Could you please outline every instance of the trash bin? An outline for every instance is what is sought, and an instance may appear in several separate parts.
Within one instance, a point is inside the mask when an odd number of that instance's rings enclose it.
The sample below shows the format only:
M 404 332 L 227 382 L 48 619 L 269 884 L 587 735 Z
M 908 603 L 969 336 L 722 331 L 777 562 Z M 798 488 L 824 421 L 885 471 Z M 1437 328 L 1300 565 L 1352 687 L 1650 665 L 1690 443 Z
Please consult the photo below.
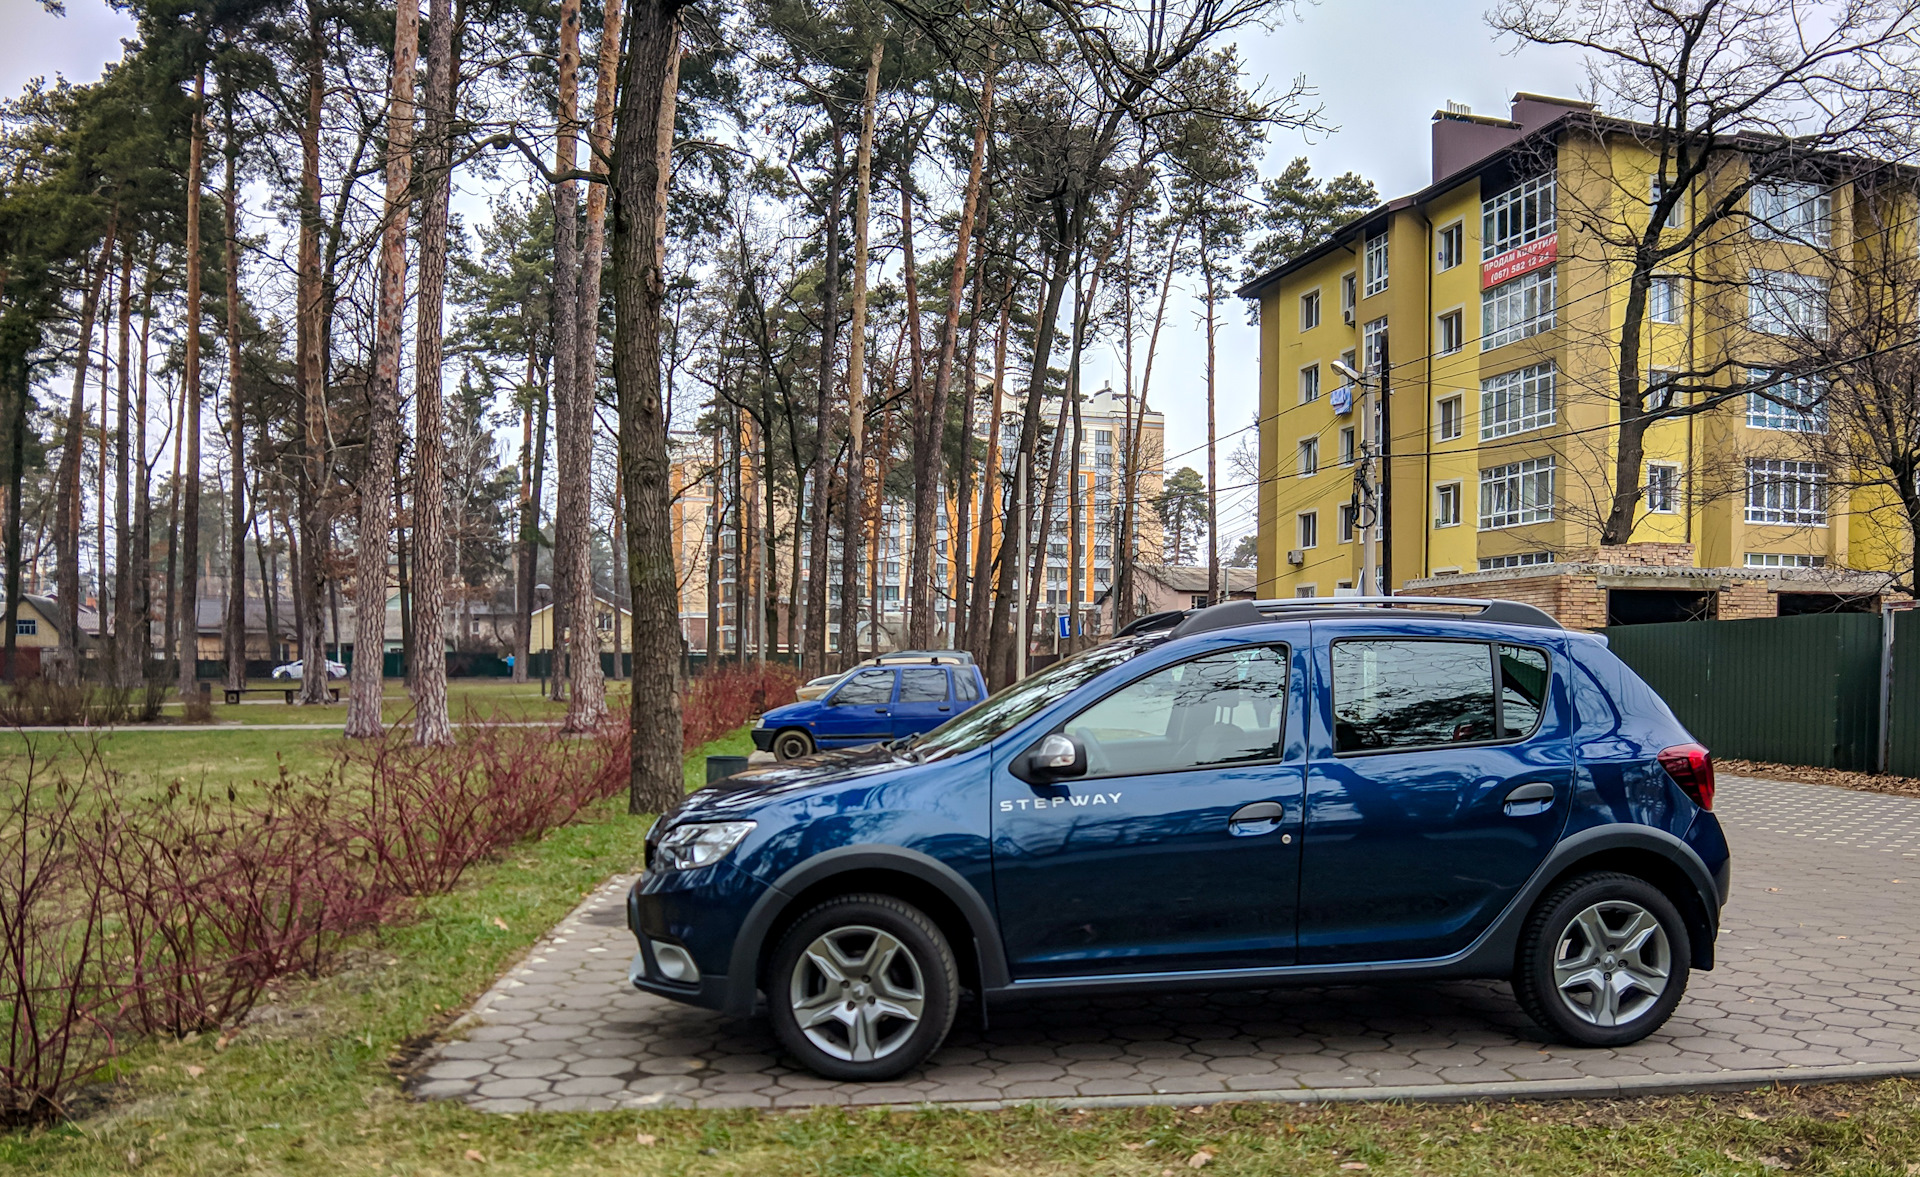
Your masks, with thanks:
M 730 755 L 708 755 L 706 759 L 706 783 L 710 785 L 717 781 L 744 771 L 748 766 L 748 758 L 744 756 Z

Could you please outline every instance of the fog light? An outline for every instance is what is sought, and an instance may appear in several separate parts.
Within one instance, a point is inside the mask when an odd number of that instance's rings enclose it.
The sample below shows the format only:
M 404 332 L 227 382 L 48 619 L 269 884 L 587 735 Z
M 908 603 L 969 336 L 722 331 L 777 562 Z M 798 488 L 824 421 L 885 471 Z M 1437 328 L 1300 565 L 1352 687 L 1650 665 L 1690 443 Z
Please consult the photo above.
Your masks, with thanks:
M 670 981 L 685 983 L 697 982 L 700 975 L 698 969 L 685 949 L 677 945 L 651 939 L 650 943 L 656 964 L 663 976 Z

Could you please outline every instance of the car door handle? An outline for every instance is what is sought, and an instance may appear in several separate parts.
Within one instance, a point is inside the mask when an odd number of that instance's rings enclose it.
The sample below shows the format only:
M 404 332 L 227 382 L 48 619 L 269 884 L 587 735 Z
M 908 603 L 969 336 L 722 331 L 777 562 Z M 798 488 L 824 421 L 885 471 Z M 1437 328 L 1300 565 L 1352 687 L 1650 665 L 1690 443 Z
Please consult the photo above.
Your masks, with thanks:
M 1229 832 L 1236 836 L 1249 836 L 1268 833 L 1278 829 L 1285 816 L 1285 809 L 1281 804 L 1274 802 L 1259 802 L 1246 805 L 1235 811 L 1229 818 Z
M 1555 797 L 1554 786 L 1543 782 L 1536 782 L 1518 786 L 1508 793 L 1502 806 L 1509 816 L 1528 816 L 1540 813 L 1551 807 Z
M 876 715 L 888 715 L 888 710 L 884 707 L 876 707 L 875 712 Z
M 950 711 L 950 706 L 944 704 L 938 706 L 937 710 L 944 712 Z

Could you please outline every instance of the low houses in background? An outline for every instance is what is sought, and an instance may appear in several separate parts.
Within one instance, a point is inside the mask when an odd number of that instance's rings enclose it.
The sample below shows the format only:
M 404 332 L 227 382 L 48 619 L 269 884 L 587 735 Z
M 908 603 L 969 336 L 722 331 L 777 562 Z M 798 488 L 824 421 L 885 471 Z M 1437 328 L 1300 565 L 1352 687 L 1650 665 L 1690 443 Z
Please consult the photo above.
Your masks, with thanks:
M 1208 598 L 1208 569 L 1204 566 L 1141 564 L 1134 567 L 1133 576 L 1136 597 L 1133 612 L 1135 618 L 1159 612 L 1204 607 L 1215 602 Z M 1220 568 L 1221 600 L 1251 600 L 1256 596 L 1257 574 L 1256 569 L 1225 567 Z M 1110 592 L 1100 599 L 1102 623 L 1107 633 L 1113 633 L 1113 604 Z
M 628 608 L 620 605 L 604 594 L 595 592 L 596 622 L 599 633 L 599 646 L 602 654 L 610 654 L 614 647 L 614 624 L 619 624 L 619 649 L 630 654 L 632 647 L 632 614 Z M 553 621 L 553 606 L 549 603 L 534 611 L 531 620 L 529 653 L 536 654 L 552 650 L 554 646 Z

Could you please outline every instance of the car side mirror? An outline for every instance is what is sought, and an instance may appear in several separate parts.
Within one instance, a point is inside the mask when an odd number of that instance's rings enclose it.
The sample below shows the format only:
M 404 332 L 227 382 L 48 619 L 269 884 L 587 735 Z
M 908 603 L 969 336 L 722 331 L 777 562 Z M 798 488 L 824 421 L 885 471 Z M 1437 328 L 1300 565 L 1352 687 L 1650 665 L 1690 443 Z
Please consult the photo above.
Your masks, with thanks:
M 1061 733 L 1053 733 L 1044 737 L 1022 756 L 1019 776 L 1033 783 L 1083 776 L 1088 770 L 1087 748 L 1077 736 Z

